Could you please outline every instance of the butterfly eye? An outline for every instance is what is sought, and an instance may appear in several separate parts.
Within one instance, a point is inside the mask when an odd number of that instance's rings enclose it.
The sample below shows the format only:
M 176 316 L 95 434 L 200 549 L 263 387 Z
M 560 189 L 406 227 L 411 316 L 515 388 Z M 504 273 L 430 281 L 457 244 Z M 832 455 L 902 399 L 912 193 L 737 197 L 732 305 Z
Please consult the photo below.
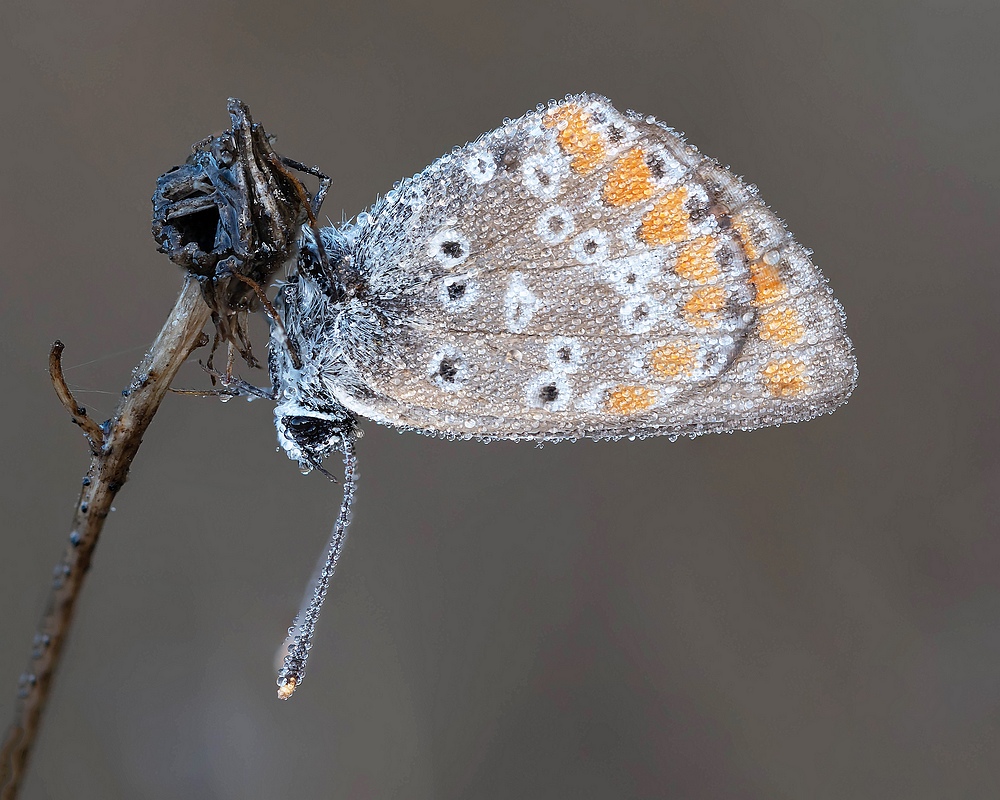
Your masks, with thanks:
M 289 438 L 305 452 L 312 453 L 326 449 L 334 437 L 337 427 L 335 423 L 329 420 L 308 416 L 289 416 L 282 418 L 281 422 Z

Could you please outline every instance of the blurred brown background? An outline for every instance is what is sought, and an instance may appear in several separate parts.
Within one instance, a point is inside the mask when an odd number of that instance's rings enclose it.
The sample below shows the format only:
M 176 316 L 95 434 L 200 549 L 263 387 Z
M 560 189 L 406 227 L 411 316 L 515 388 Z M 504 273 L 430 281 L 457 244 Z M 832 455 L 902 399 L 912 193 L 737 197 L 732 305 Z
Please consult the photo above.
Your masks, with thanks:
M 997 156 L 1000 8 L 986 0 L 639 2 L 365 3 L 47 2 L 6 2 L 0 10 L 2 292 L 3 533 L 0 564 L 0 724 L 5 724 L 87 459 L 84 442 L 54 399 L 44 367 L 51 340 L 65 340 L 68 377 L 97 418 L 103 420 L 175 298 L 180 272 L 155 250 L 148 231 L 153 182 L 200 138 L 227 127 L 226 97 L 244 98 L 287 155 L 323 167 L 336 180 L 325 213 L 352 215 L 437 156 L 547 99 L 586 89 L 665 120 L 752 182 L 816 258 L 846 308 L 862 374 L 854 400 L 835 415 L 801 425 L 697 440 L 545 446 L 450 443 L 366 425 L 355 522 L 320 629 L 307 681 L 289 704 L 275 700 L 273 658 L 332 522 L 340 491 L 276 453 L 270 405 L 169 397 L 151 428 L 99 548 L 24 797 L 29 798 L 982 798 L 996 796 L 1000 767 L 1000 578 L 997 339 L 1000 160 Z M 197 368 L 186 368 L 183 385 L 206 385 Z

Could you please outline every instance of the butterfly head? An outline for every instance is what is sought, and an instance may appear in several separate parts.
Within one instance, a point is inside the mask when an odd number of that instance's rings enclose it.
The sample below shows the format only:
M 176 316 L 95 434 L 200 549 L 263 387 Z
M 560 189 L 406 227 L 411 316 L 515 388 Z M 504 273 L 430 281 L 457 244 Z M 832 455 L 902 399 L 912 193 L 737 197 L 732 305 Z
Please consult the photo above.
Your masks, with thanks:
M 269 365 L 273 387 L 278 401 L 275 411 L 275 421 L 280 447 L 304 470 L 321 469 L 322 461 L 333 452 L 343 450 L 345 441 L 360 436 L 355 417 L 335 398 L 335 387 L 339 385 L 343 362 L 336 331 L 338 312 L 344 295 L 340 272 L 328 266 L 329 260 L 326 250 L 313 242 L 302 245 L 298 270 L 280 289 L 275 304 L 280 310 L 281 324 L 272 323 Z M 337 263 L 344 261 L 344 254 L 335 249 L 336 242 L 328 240 L 329 249 L 337 256 Z
M 295 408 L 282 404 L 277 407 L 275 421 L 279 443 L 289 457 L 300 465 L 303 470 L 321 469 L 321 464 L 332 452 L 342 450 L 344 438 L 354 438 L 354 419 L 345 411 L 340 414 L 330 414 L 302 408 Z

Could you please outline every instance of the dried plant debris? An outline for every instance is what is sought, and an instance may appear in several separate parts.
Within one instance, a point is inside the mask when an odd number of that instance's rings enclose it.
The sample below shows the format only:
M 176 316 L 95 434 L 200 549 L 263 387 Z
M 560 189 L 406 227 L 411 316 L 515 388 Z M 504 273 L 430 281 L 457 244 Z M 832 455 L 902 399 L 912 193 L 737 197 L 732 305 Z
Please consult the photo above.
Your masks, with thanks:
M 217 329 L 215 348 L 221 341 L 233 346 L 252 367 L 258 365 L 251 352 L 247 328 L 247 314 L 260 306 L 260 287 L 266 287 L 277 270 L 296 254 L 301 227 L 305 224 L 316 226 L 316 215 L 331 180 L 318 170 L 278 155 L 262 126 L 253 121 L 248 106 L 236 99 L 229 99 L 228 108 L 232 124 L 231 129 L 197 143 L 187 161 L 158 177 L 153 199 L 152 232 L 160 251 L 199 280 Z M 310 174 L 319 179 L 319 190 L 311 196 L 294 172 Z

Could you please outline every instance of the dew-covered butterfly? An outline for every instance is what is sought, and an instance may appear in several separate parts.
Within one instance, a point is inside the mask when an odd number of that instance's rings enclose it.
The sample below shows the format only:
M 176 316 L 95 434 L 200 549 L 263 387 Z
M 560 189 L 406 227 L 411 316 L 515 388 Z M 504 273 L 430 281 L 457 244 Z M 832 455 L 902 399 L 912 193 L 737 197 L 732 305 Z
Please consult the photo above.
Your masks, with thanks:
M 341 549 L 353 494 L 357 418 L 442 437 L 544 441 L 694 436 L 805 420 L 834 410 L 850 396 L 858 375 L 843 311 L 805 250 L 748 186 L 653 117 L 616 110 L 606 98 L 586 93 L 551 102 L 450 153 L 395 187 L 351 222 L 328 228 L 303 227 L 296 270 L 277 292 L 269 357 L 278 439 L 288 456 L 309 470 L 337 451 L 346 464 L 344 500 L 319 580 L 296 624 L 279 678 L 279 695 L 287 698 L 302 679 L 315 621 Z

